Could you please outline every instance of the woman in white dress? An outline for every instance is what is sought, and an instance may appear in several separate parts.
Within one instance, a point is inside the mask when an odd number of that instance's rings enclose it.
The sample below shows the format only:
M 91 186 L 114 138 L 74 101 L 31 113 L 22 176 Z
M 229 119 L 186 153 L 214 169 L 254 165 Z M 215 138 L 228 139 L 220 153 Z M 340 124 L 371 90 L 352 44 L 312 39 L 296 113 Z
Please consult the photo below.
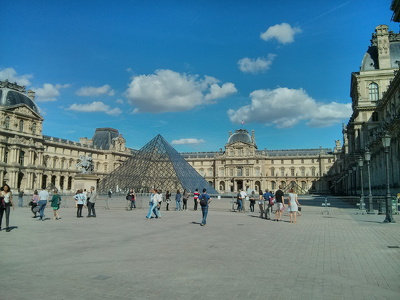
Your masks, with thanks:
M 299 204 L 297 194 L 294 193 L 293 189 L 291 189 L 289 190 L 288 199 L 288 211 L 290 215 L 290 223 L 296 223 L 296 218 Z

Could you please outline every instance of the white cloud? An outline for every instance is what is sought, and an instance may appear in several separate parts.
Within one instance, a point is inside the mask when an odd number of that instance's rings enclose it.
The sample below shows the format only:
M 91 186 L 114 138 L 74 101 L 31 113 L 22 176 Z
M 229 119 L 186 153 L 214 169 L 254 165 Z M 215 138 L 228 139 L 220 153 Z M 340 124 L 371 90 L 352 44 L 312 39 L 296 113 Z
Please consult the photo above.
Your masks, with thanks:
M 96 101 L 91 103 L 85 104 L 73 104 L 66 110 L 71 110 L 81 112 L 103 112 L 109 115 L 116 116 L 117 116 L 123 112 L 118 108 L 112 108 L 112 109 L 107 105 L 100 101 Z
M 59 89 L 66 88 L 70 87 L 70 84 L 65 84 L 63 85 L 59 84 L 53 85 L 49 83 L 45 83 L 42 88 L 32 88 L 33 92 L 34 90 L 37 101 L 47 102 L 50 101 L 56 101 L 58 96 L 60 95 Z
M 114 90 L 108 85 L 103 85 L 105 86 L 98 87 L 94 87 L 88 86 L 80 88 L 76 93 L 79 96 L 89 96 L 87 97 L 95 96 L 99 96 L 103 95 L 114 96 L 115 94 Z
M 324 127 L 331 126 L 349 118 L 352 112 L 350 104 L 342 104 L 334 102 L 327 104 L 318 102 L 313 99 L 302 89 L 277 88 L 273 90 L 258 90 L 254 91 L 250 94 L 251 100 L 251 104 L 242 107 L 237 110 L 230 109 L 227 113 L 232 123 L 239 123 L 243 121 L 247 123 L 260 123 L 268 125 L 273 125 L 279 128 L 285 128 L 292 127 L 302 121 L 307 121 L 307 125 L 311 127 Z
M 4 69 L 0 69 L 0 80 L 4 81 L 7 80 L 10 82 L 14 83 L 15 82 L 19 85 L 23 86 L 27 86 L 31 85 L 31 82 L 28 80 L 30 79 L 34 76 L 30 74 L 21 75 L 17 75 L 17 73 L 15 69 L 11 68 L 6 68 Z
M 117 99 L 116 102 L 117 103 L 119 104 L 123 104 L 125 102 L 121 99 Z
M 300 33 L 303 31 L 298 27 L 291 27 L 291 25 L 287 23 L 281 23 L 283 24 L 278 24 L 270 27 L 263 33 L 260 34 L 260 38 L 266 41 L 276 38 L 279 43 L 286 44 L 294 42 L 294 38 L 295 34 Z
M 237 92 L 237 90 L 234 85 L 233 83 L 226 83 L 221 86 L 219 86 L 219 85 L 215 83 L 210 86 L 210 91 L 204 98 L 205 100 L 210 101 L 217 99 L 224 98 L 228 96 Z
M 174 140 L 170 143 L 172 144 L 179 145 L 192 144 L 197 144 L 206 142 L 202 139 L 189 138 L 185 138 L 185 139 Z
M 247 57 L 243 58 L 238 61 L 239 68 L 242 72 L 255 74 L 269 70 L 273 60 L 276 56 L 275 54 L 269 54 L 267 58 L 267 59 L 263 57 L 259 57 L 256 59 L 247 58 Z
M 166 112 L 186 111 L 192 109 L 197 106 L 214 103 L 213 100 L 225 97 L 237 92 L 233 83 L 226 83 L 220 86 L 217 79 L 206 75 L 204 79 L 200 79 L 198 75 L 191 75 L 181 74 L 171 70 L 157 70 L 154 74 L 134 76 L 125 94 L 130 104 L 135 105 L 134 113 L 143 112 L 159 113 Z

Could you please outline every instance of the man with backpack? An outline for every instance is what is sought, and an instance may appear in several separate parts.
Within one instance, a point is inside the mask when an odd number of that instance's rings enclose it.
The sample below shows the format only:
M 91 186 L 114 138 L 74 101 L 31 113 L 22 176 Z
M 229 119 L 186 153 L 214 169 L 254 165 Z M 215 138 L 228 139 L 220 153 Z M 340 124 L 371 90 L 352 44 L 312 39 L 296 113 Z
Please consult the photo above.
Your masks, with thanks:
M 199 196 L 198 201 L 199 205 L 200 204 L 202 211 L 202 219 L 201 226 L 205 226 L 206 224 L 206 220 L 208 213 L 208 206 L 211 201 L 211 197 L 206 193 L 206 189 L 203 189 L 203 193 Z
M 265 202 L 264 202 L 266 207 L 265 210 L 265 218 L 268 220 L 270 220 L 270 216 L 272 212 L 272 208 L 274 204 L 274 198 L 272 194 L 273 193 L 270 193 L 268 189 L 266 189 L 264 195 L 263 193 L 263 198 Z

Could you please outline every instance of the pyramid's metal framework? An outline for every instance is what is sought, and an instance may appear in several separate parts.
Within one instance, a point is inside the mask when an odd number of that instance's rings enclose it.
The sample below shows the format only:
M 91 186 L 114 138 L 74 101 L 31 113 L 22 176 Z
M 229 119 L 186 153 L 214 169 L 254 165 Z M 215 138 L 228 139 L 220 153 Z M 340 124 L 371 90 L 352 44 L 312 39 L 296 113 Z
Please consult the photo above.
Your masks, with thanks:
M 134 188 L 138 192 L 147 192 L 153 187 L 160 189 L 164 192 L 167 191 L 174 192 L 179 189 L 181 192 L 185 189 L 193 192 L 196 188 L 200 191 L 206 187 L 208 194 L 219 194 L 187 161 L 159 134 L 149 142 L 129 159 L 118 168 L 106 176 L 99 182 L 98 189 L 101 193 L 112 189 L 114 192 L 117 188 L 124 191 L 130 188 Z

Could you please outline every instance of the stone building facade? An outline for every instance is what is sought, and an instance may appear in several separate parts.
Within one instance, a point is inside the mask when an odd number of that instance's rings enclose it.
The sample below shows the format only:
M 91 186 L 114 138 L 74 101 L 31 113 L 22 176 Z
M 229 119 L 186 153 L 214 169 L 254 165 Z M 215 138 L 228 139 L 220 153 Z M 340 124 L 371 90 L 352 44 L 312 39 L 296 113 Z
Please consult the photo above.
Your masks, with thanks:
M 55 187 L 64 192 L 74 192 L 74 178 L 81 172 L 77 167 L 80 156 L 91 156 L 94 163 L 94 174 L 101 178 L 118 167 L 124 161 L 131 156 L 132 150 L 127 148 L 125 139 L 113 128 L 98 128 L 94 134 L 93 139 L 81 138 L 79 143 L 59 138 L 43 135 L 42 130 L 43 119 L 34 100 L 34 91 L 29 91 L 25 95 L 25 87 L 6 81 L 0 83 L 0 183 L 6 183 L 14 190 L 22 189 L 27 193 L 31 193 L 36 189 L 44 187 Z
M 303 194 L 311 192 L 326 193 L 329 189 L 329 183 L 320 179 L 329 171 L 334 162 L 335 157 L 331 149 L 322 148 L 316 149 L 270 150 L 259 150 L 255 141 L 255 133 L 253 130 L 250 136 L 248 131 L 244 129 L 238 129 L 235 133 L 229 132 L 228 140 L 224 149 L 217 152 L 181 153 L 186 160 L 212 185 L 221 193 L 226 193 L 235 192 L 241 189 L 253 189 L 257 191 L 267 189 L 275 191 L 280 184 L 283 188 L 294 187 L 298 192 Z
M 343 146 L 341 150 L 336 152 L 336 162 L 328 174 L 329 179 L 333 183 L 331 192 L 348 195 L 361 195 L 361 185 L 367 195 L 370 182 L 373 195 L 385 195 L 387 191 L 386 167 L 386 155 L 381 138 L 388 134 L 391 138 L 390 145 L 388 149 L 389 165 L 389 178 L 390 186 L 394 195 L 400 191 L 400 75 L 398 71 L 400 62 L 400 34 L 389 31 L 388 25 L 378 25 L 372 35 L 371 43 L 363 59 L 359 72 L 353 72 L 351 76 L 351 86 L 350 95 L 352 99 L 353 114 L 347 124 L 343 126 Z M 370 162 L 364 160 L 366 152 L 371 154 Z M 368 164 L 370 169 L 368 176 Z M 360 166 L 359 160 L 363 161 Z

